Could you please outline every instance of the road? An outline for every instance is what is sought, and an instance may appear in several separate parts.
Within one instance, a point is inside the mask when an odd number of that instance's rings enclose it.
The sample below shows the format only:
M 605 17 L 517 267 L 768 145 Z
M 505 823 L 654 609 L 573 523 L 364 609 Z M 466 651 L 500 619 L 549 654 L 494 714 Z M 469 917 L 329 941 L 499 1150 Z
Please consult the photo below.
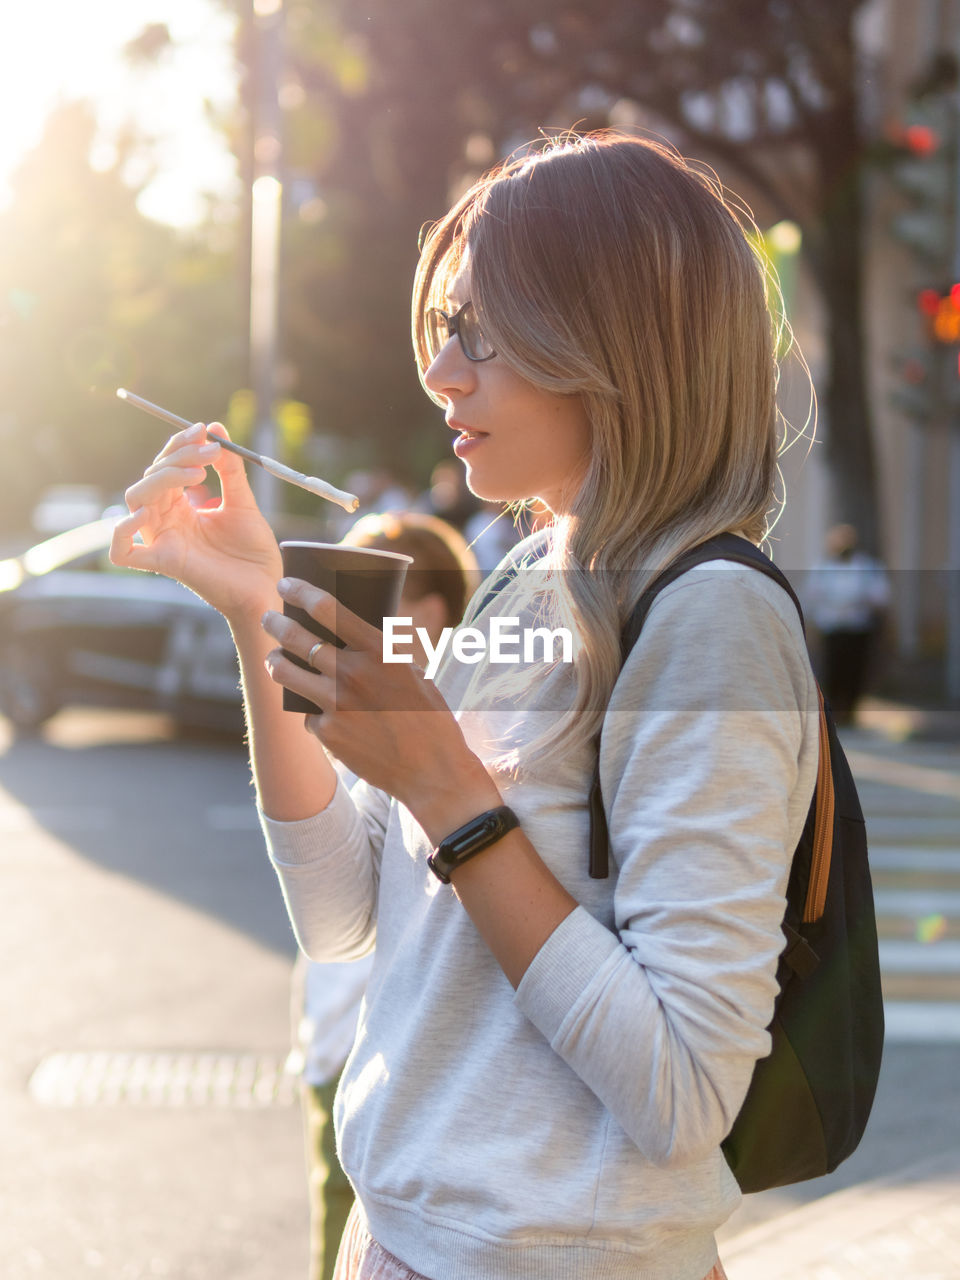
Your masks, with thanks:
M 242 746 L 225 740 L 177 741 L 163 718 L 77 710 L 61 713 L 38 741 L 14 741 L 0 725 L 0 897 L 6 908 L 0 955 L 6 980 L 0 989 L 0 1122 L 4 1136 L 0 1181 L 0 1273 L 6 1280 L 171 1277 L 181 1280 L 274 1280 L 305 1275 L 307 1218 L 299 1116 L 292 1082 L 281 1070 L 289 1041 L 289 979 L 294 947 L 275 881 L 263 855 Z M 828 1179 L 748 1198 L 721 1234 L 722 1240 L 815 1196 L 899 1169 L 960 1143 L 956 1085 L 960 1038 L 960 751 L 956 746 L 892 742 L 875 733 L 854 732 L 846 738 L 868 816 L 882 935 L 890 1033 L 874 1115 L 860 1150 Z
M 0 742 L 0 899 L 5 905 L 2 941 L 0 1099 L 3 1151 L 0 1168 L 0 1274 L 7 1280 L 168 1277 L 184 1280 L 274 1280 L 305 1275 L 307 1219 L 299 1115 L 291 1082 L 275 1084 L 289 1041 L 289 978 L 294 946 L 275 880 L 263 854 L 243 751 L 230 742 L 176 742 L 156 717 L 72 711 L 57 716 L 40 742 Z

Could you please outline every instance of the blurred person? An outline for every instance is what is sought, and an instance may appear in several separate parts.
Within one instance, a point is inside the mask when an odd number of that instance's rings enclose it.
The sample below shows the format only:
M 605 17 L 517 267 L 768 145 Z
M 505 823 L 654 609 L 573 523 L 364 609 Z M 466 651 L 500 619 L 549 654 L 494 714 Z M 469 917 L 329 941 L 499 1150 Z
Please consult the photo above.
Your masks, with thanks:
M 385 466 L 351 471 L 344 482 L 347 490 L 358 497 L 357 514 L 340 513 L 337 519 L 339 533 L 341 537 L 349 530 L 358 517 L 390 510 L 402 510 L 410 507 L 412 495 L 405 485 Z
M 851 725 L 871 677 L 877 642 L 890 604 L 891 592 L 888 576 L 881 562 L 859 548 L 859 536 L 854 526 L 844 523 L 833 526 L 825 537 L 825 557 L 815 565 L 809 574 L 805 594 L 807 612 L 819 636 L 821 653 L 821 686 L 838 725 Z
M 332 1115 L 333 1103 L 340 1077 L 354 1040 L 362 997 L 371 971 L 373 955 L 354 961 L 324 963 L 308 962 L 301 951 L 294 973 L 294 1014 L 297 1031 L 294 1061 L 301 1064 L 311 1230 L 309 1280 L 331 1280 L 338 1247 L 355 1195 L 337 1157 Z M 479 581 L 476 562 L 461 535 L 451 525 L 426 513 L 400 511 L 383 514 L 369 514 L 358 520 L 341 541 L 347 545 L 398 552 L 414 557 L 407 574 L 400 603 L 400 615 L 411 617 L 413 662 L 425 668 L 428 660 L 415 628 L 422 627 L 436 646 L 443 628 L 457 626 Z M 349 786 L 356 779 L 340 766 L 341 776 Z
M 471 519 L 481 510 L 482 504 L 467 486 L 463 467 L 453 459 L 441 459 L 434 467 L 431 473 L 429 487 L 416 499 L 415 508 L 428 512 L 446 521 L 462 533 Z
M 538 528 L 538 512 L 522 504 L 515 506 L 480 500 L 468 487 L 463 467 L 454 460 L 440 460 L 433 469 L 429 488 L 417 498 L 416 509 L 428 511 L 450 523 L 463 534 L 475 556 L 480 569 L 485 574 L 492 572 L 511 550 Z
M 357 1196 L 337 1259 L 336 1280 L 623 1280 L 720 1280 L 715 1232 L 742 1200 L 721 1148 L 770 1041 L 788 870 L 814 791 L 818 753 L 817 692 L 798 615 L 786 593 L 757 571 L 721 560 L 682 575 L 660 592 L 622 669 L 621 631 L 646 587 L 680 555 L 725 531 L 761 544 L 776 500 L 778 330 L 749 222 L 710 175 L 661 144 L 610 133 L 548 142 L 480 179 L 426 235 L 413 289 L 414 350 L 425 389 L 444 410 L 472 493 L 490 502 L 542 501 L 551 522 L 510 553 L 512 572 L 470 604 L 471 656 L 449 647 L 432 683 L 415 666 L 383 662 L 382 635 L 306 582 L 283 578 L 278 547 L 254 500 L 240 459 L 218 447 L 219 423 L 175 434 L 126 496 L 131 515 L 116 526 L 114 560 L 180 578 L 228 617 L 239 652 L 250 731 L 249 746 L 263 830 L 299 942 L 314 960 L 345 961 L 375 953 L 357 1034 L 335 1101 L 338 1149 Z M 576 643 L 571 658 L 497 666 L 491 652 L 497 622 L 510 617 L 531 628 L 567 620 Z M 598 762 L 611 856 L 607 879 L 588 874 L 588 793 Z M 218 511 L 193 511 L 182 492 L 213 465 L 224 489 Z M 323 644 L 280 610 L 288 601 L 337 633 L 345 648 Z M 323 708 L 305 719 L 282 711 L 276 685 L 291 688 Z M 347 789 L 326 753 L 360 779 Z

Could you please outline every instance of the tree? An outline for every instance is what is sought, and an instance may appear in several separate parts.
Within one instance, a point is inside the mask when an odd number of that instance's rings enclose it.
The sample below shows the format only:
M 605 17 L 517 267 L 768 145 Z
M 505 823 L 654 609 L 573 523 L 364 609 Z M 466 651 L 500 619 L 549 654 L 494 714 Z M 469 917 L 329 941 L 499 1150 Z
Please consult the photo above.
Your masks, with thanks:
M 789 219 L 801 226 L 805 257 L 824 301 L 828 360 L 823 396 L 826 454 L 833 483 L 834 515 L 856 525 L 865 544 L 874 548 L 878 540 L 876 461 L 866 381 L 863 311 L 864 169 L 869 150 L 860 102 L 861 68 L 855 22 L 865 0 L 677 0 L 646 7 L 642 24 L 623 2 L 591 7 L 591 23 L 573 22 L 571 34 L 560 40 L 556 56 L 573 53 L 588 78 L 614 98 L 626 98 L 653 111 L 680 130 L 684 147 L 705 151 L 733 175 L 745 177 L 774 220 Z
M 93 170 L 89 158 L 97 126 L 91 107 L 77 103 L 58 108 L 49 119 L 42 139 L 13 175 L 13 201 L 0 217 L 0 438 L 17 477 L 16 491 L 5 495 L 2 518 L 8 528 L 23 527 L 41 488 L 54 481 L 94 481 L 108 494 L 119 492 L 151 457 L 164 435 L 116 402 L 116 386 L 130 385 L 190 416 L 218 416 L 240 376 L 235 274 L 230 255 L 144 218 L 136 208 L 137 192 L 124 181 L 124 164 L 133 140 L 120 140 L 116 162 L 104 171 Z
M 863 169 L 867 148 L 859 97 L 861 70 L 854 25 L 864 0 L 647 0 L 641 7 L 631 0 L 479 0 L 457 7 L 434 0 L 288 0 L 287 138 L 298 221 L 288 234 L 285 341 L 301 382 L 294 393 L 316 405 L 319 419 L 380 446 L 430 438 L 409 356 L 405 307 L 414 264 L 416 229 L 478 170 L 544 128 L 636 121 L 670 133 L 682 149 L 714 163 L 730 186 L 746 185 L 771 222 L 789 218 L 802 228 L 804 254 L 825 303 L 828 362 L 821 403 L 837 515 L 856 524 L 868 546 L 877 542 L 875 457 L 866 385 L 863 317 Z

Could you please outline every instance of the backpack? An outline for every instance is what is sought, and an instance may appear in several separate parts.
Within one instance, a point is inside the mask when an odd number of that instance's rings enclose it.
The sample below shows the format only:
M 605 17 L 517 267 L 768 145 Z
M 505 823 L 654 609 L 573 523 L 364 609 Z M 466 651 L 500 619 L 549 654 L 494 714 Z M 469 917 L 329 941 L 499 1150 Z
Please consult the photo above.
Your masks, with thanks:
M 786 940 L 777 968 L 778 993 L 771 1022 L 772 1052 L 757 1061 L 746 1098 L 721 1149 L 742 1191 L 754 1192 L 821 1176 L 832 1171 L 857 1148 L 869 1117 L 879 1076 L 884 1029 L 877 932 L 863 816 L 855 784 L 828 707 L 818 687 L 820 753 L 816 786 L 803 830 L 792 859 L 782 928 Z M 626 662 L 658 593 L 682 574 L 706 561 L 724 559 L 747 565 L 773 578 L 791 597 L 803 622 L 801 604 L 783 573 L 751 542 L 731 534 L 721 534 L 686 552 L 664 570 L 642 594 L 621 635 L 622 663 Z M 600 786 L 599 744 L 590 795 L 590 876 L 601 879 L 609 875 L 608 833 Z M 517 570 L 511 565 L 483 600 L 483 607 Z

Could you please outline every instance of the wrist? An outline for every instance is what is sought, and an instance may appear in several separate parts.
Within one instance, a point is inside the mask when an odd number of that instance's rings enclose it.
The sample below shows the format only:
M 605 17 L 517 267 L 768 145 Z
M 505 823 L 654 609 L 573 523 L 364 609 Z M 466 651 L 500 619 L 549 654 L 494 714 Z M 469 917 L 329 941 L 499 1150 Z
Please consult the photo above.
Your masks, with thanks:
M 238 644 L 242 641 L 262 641 L 268 649 L 276 647 L 276 643 L 263 629 L 261 623 L 264 614 L 270 610 L 282 612 L 283 602 L 275 590 L 247 602 L 243 605 L 223 611 L 231 633 Z
M 436 846 L 451 833 L 480 814 L 503 804 L 503 800 L 497 787 L 478 758 L 472 754 L 463 768 L 449 771 L 442 779 L 421 790 L 415 801 L 406 806 L 414 816 L 432 844 Z
M 519 826 L 519 821 L 513 810 L 506 806 L 497 806 L 478 815 L 444 838 L 427 860 L 430 868 L 441 882 L 450 885 L 452 876 L 470 860 L 501 841 L 505 835 Z

